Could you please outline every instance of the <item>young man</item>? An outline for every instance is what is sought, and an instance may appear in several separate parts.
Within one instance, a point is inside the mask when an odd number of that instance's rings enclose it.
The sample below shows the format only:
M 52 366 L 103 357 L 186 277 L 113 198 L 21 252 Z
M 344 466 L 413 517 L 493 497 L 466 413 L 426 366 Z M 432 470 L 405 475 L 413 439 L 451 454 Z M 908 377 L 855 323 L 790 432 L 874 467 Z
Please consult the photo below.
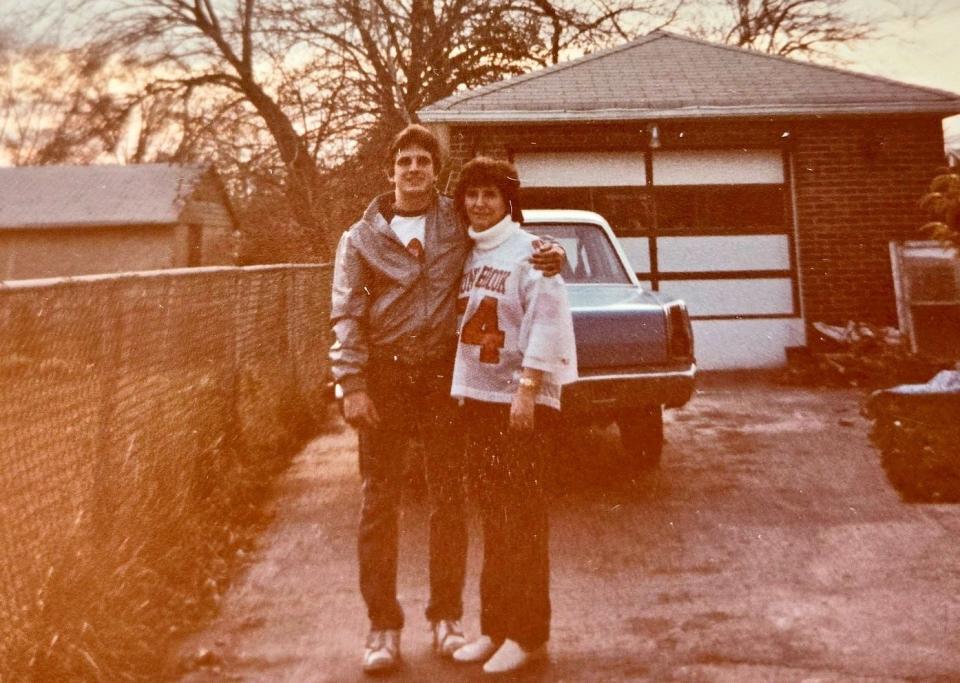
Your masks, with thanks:
M 430 514 L 429 566 L 431 595 L 425 615 L 432 624 L 434 648 L 442 656 L 448 656 L 465 642 L 460 624 L 467 544 L 462 475 L 464 445 L 457 406 L 450 397 L 451 375 L 456 344 L 456 297 L 463 264 L 471 246 L 465 228 L 457 223 L 449 198 L 439 196 L 433 187 L 440 167 L 440 146 L 430 130 L 414 124 L 397 134 L 389 150 L 386 169 L 395 191 L 375 198 L 360 220 L 341 237 L 336 258 L 332 296 L 331 321 L 336 339 L 331 355 L 333 374 L 343 393 L 343 416 L 358 432 L 363 497 L 358 535 L 360 586 L 371 623 L 363 658 L 364 671 L 377 672 L 395 669 L 399 660 L 399 640 L 405 617 L 396 596 L 399 508 L 403 476 L 403 445 L 413 433 L 422 435 Z M 553 245 L 535 258 L 534 266 L 551 274 L 559 272 L 565 259 L 562 248 Z

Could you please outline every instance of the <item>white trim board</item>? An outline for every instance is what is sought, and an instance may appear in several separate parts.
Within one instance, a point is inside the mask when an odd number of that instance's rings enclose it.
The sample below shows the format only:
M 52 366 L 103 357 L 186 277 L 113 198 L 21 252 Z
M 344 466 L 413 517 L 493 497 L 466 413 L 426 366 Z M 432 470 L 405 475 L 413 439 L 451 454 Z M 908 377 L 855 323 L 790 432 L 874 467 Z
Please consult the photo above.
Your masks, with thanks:
M 771 319 L 737 320 L 696 320 L 692 322 L 694 334 L 695 350 L 698 367 L 705 370 L 768 368 L 784 367 L 786 361 L 785 348 L 789 346 L 801 346 L 805 344 L 804 323 L 800 318 L 776 318 Z

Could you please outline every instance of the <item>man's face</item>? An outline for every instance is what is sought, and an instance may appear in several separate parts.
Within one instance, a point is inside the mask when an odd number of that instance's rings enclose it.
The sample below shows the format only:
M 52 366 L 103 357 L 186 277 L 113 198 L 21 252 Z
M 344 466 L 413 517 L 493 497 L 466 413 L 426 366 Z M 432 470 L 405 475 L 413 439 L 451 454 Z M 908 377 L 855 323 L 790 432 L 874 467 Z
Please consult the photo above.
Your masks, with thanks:
M 417 145 L 401 148 L 396 154 L 390 178 L 399 194 L 421 194 L 431 191 L 436 179 L 436 171 L 429 151 Z

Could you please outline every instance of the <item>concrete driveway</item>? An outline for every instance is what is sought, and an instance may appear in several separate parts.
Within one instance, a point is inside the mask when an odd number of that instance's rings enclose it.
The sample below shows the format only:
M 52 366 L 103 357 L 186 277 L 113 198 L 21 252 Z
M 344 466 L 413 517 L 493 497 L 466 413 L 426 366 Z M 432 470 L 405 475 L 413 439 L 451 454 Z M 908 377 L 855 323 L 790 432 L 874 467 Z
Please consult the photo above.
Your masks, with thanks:
M 556 466 L 551 534 L 554 618 L 550 660 L 516 680 L 559 681 L 695 681 L 699 682 L 960 681 L 960 506 L 904 505 L 887 483 L 867 436 L 869 424 L 858 415 L 862 394 L 855 390 L 783 388 L 758 375 L 706 376 L 690 405 L 668 415 L 668 440 L 661 470 L 633 482 L 624 476 L 615 428 L 578 435 Z M 227 595 L 220 619 L 182 645 L 182 659 L 207 648 L 211 665 L 178 677 L 182 681 L 362 681 L 359 664 L 366 622 L 356 583 L 354 532 L 359 500 L 354 435 L 343 427 L 310 443 L 279 482 L 274 521 L 247 571 Z M 426 596 L 424 508 L 412 495 L 403 523 L 400 589 L 408 620 L 403 636 L 404 667 L 391 678 L 404 681 L 480 681 L 479 670 L 436 660 L 430 652 L 429 629 L 422 615 Z M 466 599 L 467 631 L 476 633 L 479 536 L 474 524 Z

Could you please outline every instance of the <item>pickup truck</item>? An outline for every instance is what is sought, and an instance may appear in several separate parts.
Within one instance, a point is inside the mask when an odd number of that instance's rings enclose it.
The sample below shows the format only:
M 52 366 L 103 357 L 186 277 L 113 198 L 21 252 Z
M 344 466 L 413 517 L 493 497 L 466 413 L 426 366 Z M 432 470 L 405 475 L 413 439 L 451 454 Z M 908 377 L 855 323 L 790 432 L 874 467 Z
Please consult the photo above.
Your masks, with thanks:
M 643 289 L 607 221 L 597 213 L 577 210 L 524 210 L 524 230 L 559 241 L 567 253 L 567 263 L 562 275 L 567 286 L 573 314 L 578 359 L 579 381 L 564 388 L 562 400 L 564 417 L 576 422 L 615 421 L 619 428 L 623 448 L 637 471 L 659 466 L 663 442 L 663 409 L 684 406 L 694 391 L 696 373 L 692 329 L 684 302 Z

